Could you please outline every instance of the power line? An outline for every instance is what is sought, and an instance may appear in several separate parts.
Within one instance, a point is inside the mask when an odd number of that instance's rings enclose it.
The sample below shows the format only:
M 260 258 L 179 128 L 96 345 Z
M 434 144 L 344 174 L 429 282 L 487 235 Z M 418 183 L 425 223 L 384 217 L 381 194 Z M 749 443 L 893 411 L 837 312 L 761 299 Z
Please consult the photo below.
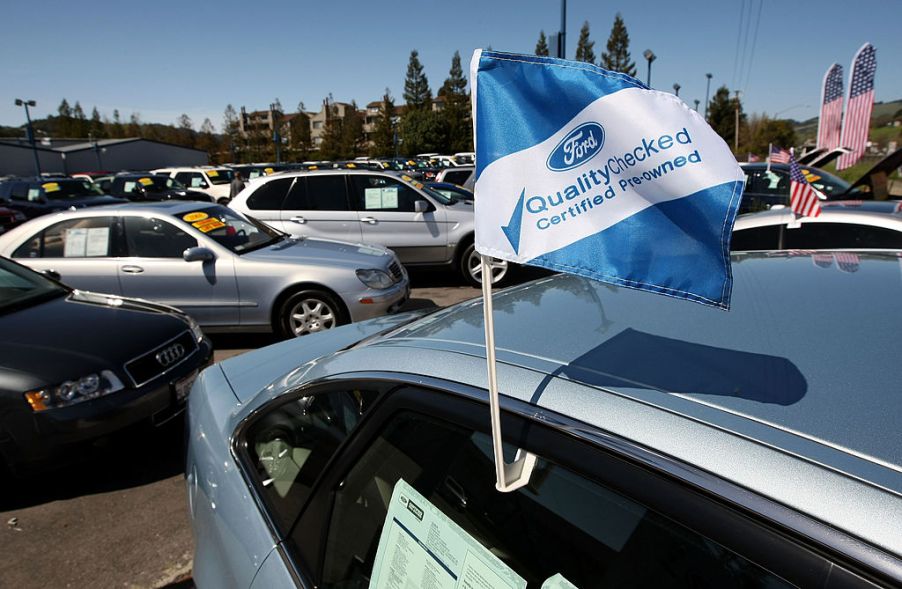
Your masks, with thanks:
M 739 59 L 739 65 L 738 70 L 736 73 L 736 89 L 742 86 L 743 73 L 748 59 L 748 52 L 747 54 L 749 33 L 751 28 L 751 20 L 754 0 L 749 0 L 745 4 L 748 9 L 748 13 L 745 19 L 745 26 L 742 35 L 742 44 Z
M 755 24 L 751 49 L 749 56 L 748 61 L 744 84 L 741 85 L 745 91 L 749 83 L 752 66 L 755 56 L 756 43 L 757 41 L 759 26 L 763 9 L 764 0 L 759 0 L 758 11 Z
M 731 86 L 735 87 L 737 67 L 739 58 L 740 41 L 742 34 L 743 23 L 745 11 L 745 0 L 742 0 L 740 7 L 740 14 L 739 25 L 736 38 L 736 47 L 734 57 L 733 76 L 731 80 Z

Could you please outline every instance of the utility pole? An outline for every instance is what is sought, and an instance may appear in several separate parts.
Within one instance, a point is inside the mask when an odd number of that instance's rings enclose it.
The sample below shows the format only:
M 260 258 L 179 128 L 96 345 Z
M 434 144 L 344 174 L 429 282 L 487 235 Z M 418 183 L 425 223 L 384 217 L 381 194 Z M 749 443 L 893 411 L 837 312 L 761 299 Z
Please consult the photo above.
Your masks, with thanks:
M 739 99 L 740 95 L 740 91 L 735 89 L 735 129 L 734 148 L 734 152 L 738 151 L 739 131 L 739 123 L 740 119 L 739 115 L 740 107 L 740 103 Z
M 558 55 L 561 59 L 565 59 L 566 37 L 566 0 L 561 0 L 561 18 L 560 31 L 558 37 L 559 52 Z
M 36 173 L 39 178 L 41 175 L 41 170 L 40 163 L 36 147 L 34 133 L 30 117 L 29 106 L 33 107 L 36 106 L 36 101 L 32 100 L 25 100 L 16 98 L 15 101 L 15 106 L 24 106 L 27 122 L 27 129 L 26 127 L 27 138 L 32 148 Z
M 280 129 L 280 117 L 277 117 L 275 103 L 270 103 L 270 118 L 272 122 L 273 134 L 274 151 L 276 163 L 280 163 L 280 146 L 281 142 Z
M 707 82 L 706 93 L 705 105 L 704 114 L 704 118 L 707 120 L 708 109 L 709 105 L 709 100 L 710 86 L 712 77 L 712 73 L 706 73 Z

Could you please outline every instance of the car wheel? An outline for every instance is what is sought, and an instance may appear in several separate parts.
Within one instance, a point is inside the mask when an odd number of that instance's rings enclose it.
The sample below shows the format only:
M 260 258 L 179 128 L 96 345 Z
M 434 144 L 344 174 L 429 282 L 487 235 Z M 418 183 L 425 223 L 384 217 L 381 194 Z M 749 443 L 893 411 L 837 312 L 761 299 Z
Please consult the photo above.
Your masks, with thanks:
M 331 294 L 317 290 L 305 290 L 292 294 L 282 305 L 278 316 L 279 330 L 284 337 L 297 337 L 334 328 L 347 322 L 342 307 Z
M 465 280 L 470 284 L 474 286 L 482 286 L 482 270 L 480 254 L 476 251 L 474 243 L 469 243 L 463 251 L 460 260 L 460 270 Z M 510 266 L 507 261 L 491 258 L 489 264 L 492 277 L 491 284 L 496 285 L 500 285 L 509 272 Z

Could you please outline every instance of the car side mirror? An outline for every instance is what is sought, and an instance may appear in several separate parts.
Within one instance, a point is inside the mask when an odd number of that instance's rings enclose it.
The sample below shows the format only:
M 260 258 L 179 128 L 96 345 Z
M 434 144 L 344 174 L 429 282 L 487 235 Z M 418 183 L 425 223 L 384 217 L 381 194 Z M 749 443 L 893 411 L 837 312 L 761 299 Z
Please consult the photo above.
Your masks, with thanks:
M 214 254 L 210 249 L 203 247 L 191 247 L 183 251 L 183 259 L 187 262 L 214 260 Z
M 430 207 L 428 202 L 424 200 L 417 200 L 414 204 L 414 211 L 417 213 L 424 213 L 429 211 Z
M 41 270 L 41 274 L 53 280 L 57 281 L 61 281 L 61 277 L 60 273 L 54 270 L 50 269 L 46 269 L 42 271 Z

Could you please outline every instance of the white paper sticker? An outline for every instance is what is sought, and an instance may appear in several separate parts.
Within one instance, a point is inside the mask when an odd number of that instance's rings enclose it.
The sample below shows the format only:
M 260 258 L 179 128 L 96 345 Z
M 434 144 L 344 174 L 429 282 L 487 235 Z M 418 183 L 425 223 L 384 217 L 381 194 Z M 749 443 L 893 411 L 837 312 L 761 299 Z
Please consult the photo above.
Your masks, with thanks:
M 365 208 L 368 210 L 382 208 L 382 188 L 365 188 Z
M 123 188 L 123 192 L 128 193 L 133 192 L 137 184 L 136 182 L 132 181 L 126 181 L 124 184 Z
M 87 228 L 71 228 L 66 230 L 66 235 L 64 245 L 64 257 L 84 257 L 86 248 L 87 232 Z
M 398 186 L 382 187 L 382 209 L 398 209 Z
M 367 210 L 380 209 L 398 209 L 398 186 L 365 188 L 365 207 Z
M 85 251 L 86 257 L 102 257 L 108 255 L 109 247 L 109 241 L 110 227 L 97 227 L 87 229 L 87 237 Z
M 409 587 L 436 589 L 526 589 L 526 581 L 404 481 L 399 480 L 394 489 L 381 534 L 369 589 L 402 589 Z
M 544 581 L 540 589 L 580 589 L 569 581 L 559 573 L 558 573 Z

